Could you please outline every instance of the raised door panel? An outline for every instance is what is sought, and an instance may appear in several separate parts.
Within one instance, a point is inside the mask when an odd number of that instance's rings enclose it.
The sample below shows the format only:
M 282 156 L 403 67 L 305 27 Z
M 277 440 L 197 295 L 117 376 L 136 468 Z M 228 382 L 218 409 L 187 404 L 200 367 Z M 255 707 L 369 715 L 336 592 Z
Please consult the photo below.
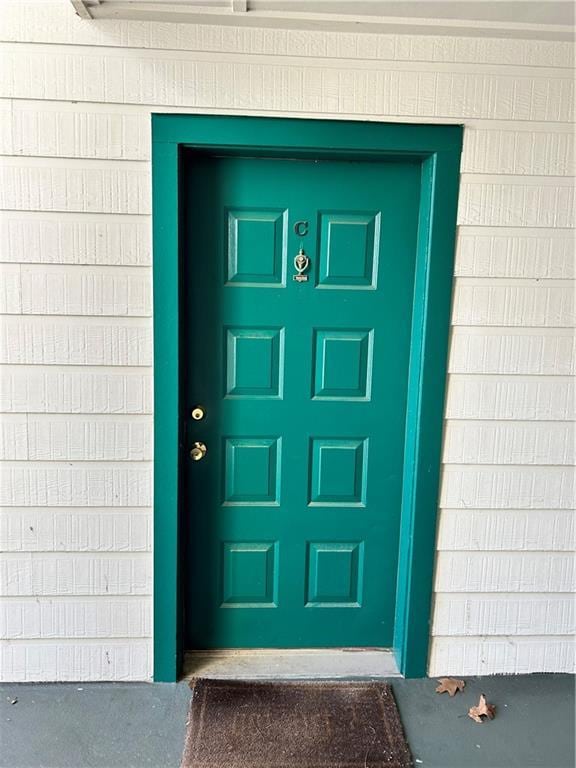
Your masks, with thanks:
M 369 400 L 371 395 L 373 338 L 373 329 L 344 330 L 340 329 L 315 329 L 313 333 L 314 345 L 314 364 L 313 395 L 315 399 L 356 400 Z
M 320 225 L 319 265 L 317 286 L 321 288 L 336 288 L 348 290 L 369 289 L 377 289 L 381 213 L 367 213 L 354 211 L 350 212 L 319 213 Z
M 254 210 L 232 210 L 227 210 L 227 227 L 228 233 L 226 254 L 227 280 L 228 285 L 240 287 L 252 286 L 261 287 L 283 285 L 285 281 L 286 257 L 287 211 L 254 209 Z

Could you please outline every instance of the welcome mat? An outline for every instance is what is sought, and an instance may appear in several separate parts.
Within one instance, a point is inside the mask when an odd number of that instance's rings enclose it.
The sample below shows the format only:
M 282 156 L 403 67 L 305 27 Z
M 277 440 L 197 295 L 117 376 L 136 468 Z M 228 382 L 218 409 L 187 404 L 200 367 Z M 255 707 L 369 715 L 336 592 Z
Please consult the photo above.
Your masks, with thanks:
M 184 751 L 181 768 L 408 768 L 412 763 L 397 707 L 390 686 L 379 682 L 255 682 L 197 679 L 191 683 L 192 694 Z

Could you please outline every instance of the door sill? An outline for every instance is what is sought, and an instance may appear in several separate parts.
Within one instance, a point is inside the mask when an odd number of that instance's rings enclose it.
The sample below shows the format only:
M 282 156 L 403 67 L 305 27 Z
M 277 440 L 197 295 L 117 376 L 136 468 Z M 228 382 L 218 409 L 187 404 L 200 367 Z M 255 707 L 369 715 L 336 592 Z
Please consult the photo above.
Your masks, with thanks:
M 385 648 L 356 648 L 348 649 L 242 649 L 194 651 L 185 653 L 183 680 L 199 677 L 232 680 L 303 680 L 326 679 L 375 679 L 395 677 L 401 677 L 392 650 Z

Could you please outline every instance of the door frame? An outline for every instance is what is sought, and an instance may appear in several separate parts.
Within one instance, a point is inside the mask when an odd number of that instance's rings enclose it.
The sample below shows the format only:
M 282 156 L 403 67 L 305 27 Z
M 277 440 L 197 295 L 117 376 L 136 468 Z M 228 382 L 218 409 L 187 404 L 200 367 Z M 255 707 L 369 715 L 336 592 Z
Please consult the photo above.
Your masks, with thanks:
M 421 184 L 409 371 L 397 589 L 393 648 L 400 672 L 407 677 L 425 677 L 428 658 L 443 419 L 459 181 L 463 125 L 424 125 L 315 119 L 210 115 L 152 114 L 153 262 L 154 381 L 154 681 L 174 682 L 180 677 L 182 666 L 182 627 L 180 513 L 180 477 L 183 448 L 180 432 L 187 403 L 180 401 L 180 224 L 182 213 L 179 157 L 184 149 L 212 153 L 384 160 L 404 157 L 421 163 Z

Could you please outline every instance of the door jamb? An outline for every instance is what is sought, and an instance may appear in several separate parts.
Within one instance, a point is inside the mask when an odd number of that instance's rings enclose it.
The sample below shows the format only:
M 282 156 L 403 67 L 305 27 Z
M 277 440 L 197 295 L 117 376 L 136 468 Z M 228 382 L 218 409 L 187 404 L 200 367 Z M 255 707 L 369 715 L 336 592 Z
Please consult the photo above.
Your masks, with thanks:
M 170 682 L 178 680 L 182 669 L 179 517 L 180 465 L 182 457 L 179 353 L 180 347 L 179 305 L 180 301 L 180 153 L 184 147 L 206 152 L 320 156 L 385 159 L 394 156 L 420 160 L 422 173 L 410 355 L 394 644 L 399 671 L 407 677 L 425 677 L 429 647 L 431 606 L 443 420 L 460 161 L 463 127 L 458 125 L 414 125 L 371 122 L 202 115 L 153 114 L 152 121 L 154 376 L 154 680 Z

